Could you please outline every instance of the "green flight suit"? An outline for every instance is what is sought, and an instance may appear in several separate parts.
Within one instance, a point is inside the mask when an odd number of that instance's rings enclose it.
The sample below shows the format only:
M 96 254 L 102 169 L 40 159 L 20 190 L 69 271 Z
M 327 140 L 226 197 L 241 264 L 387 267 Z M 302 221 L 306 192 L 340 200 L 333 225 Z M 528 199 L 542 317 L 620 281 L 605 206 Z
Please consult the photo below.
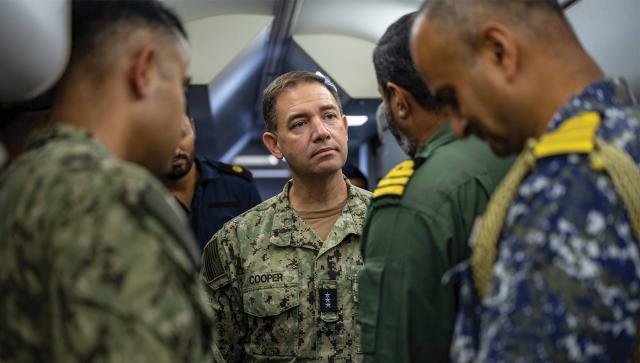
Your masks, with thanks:
M 467 242 L 477 216 L 483 212 L 491 194 L 510 167 L 513 158 L 497 159 L 486 144 L 477 139 L 456 140 L 450 125 L 446 124 L 418 149 L 414 165 L 409 161 L 413 171 L 409 177 L 397 178 L 393 171 L 381 181 L 374 195 L 364 232 L 362 246 L 365 263 L 359 275 L 359 320 L 362 331 L 362 345 L 365 361 L 388 362 L 445 362 L 449 360 L 449 349 L 456 313 L 456 289 L 454 284 L 442 284 L 443 273 L 470 256 L 470 249 Z M 384 193 L 383 187 L 390 184 L 387 188 L 395 189 L 395 193 Z

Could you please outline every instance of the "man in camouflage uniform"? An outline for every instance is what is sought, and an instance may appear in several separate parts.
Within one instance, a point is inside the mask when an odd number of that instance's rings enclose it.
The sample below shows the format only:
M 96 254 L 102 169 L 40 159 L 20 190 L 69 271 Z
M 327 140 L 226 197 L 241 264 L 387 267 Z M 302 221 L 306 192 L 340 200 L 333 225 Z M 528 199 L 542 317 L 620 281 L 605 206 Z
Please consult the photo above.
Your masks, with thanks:
M 275 79 L 264 91 L 263 112 L 267 130 L 263 136 L 263 141 L 272 154 L 279 159 L 286 157 L 293 177 L 285 186 L 283 192 L 227 223 L 212 239 L 205 248 L 203 256 L 203 277 L 218 323 L 213 333 L 215 342 L 228 362 L 251 361 L 359 361 L 359 336 L 355 323 L 358 269 L 361 265 L 360 238 L 370 193 L 351 185 L 341 172 L 347 153 L 347 123 L 334 85 L 326 78 L 307 72 L 290 72 Z
M 412 51 L 417 67 L 435 94 L 449 99 L 452 111 L 465 119 L 454 126 L 461 135 L 474 133 L 484 137 L 496 153 L 522 153 L 492 198 L 479 229 L 473 250 L 472 265 L 461 267 L 462 291 L 452 350 L 456 362 L 629 362 L 636 345 L 640 312 L 640 257 L 638 253 L 638 228 L 640 224 L 636 201 L 640 198 L 638 165 L 640 161 L 640 111 L 620 81 L 608 79 L 582 47 L 558 4 L 552 0 L 475 1 L 436 0 L 429 2 L 414 28 Z M 612 166 L 624 166 L 628 173 L 625 181 Z
M 490 148 L 478 138 L 457 141 L 447 117 L 439 112 L 439 103 L 429 92 L 414 67 L 407 47 L 415 12 L 400 18 L 389 27 L 374 50 L 373 61 L 389 127 L 401 146 L 412 159 L 402 163 L 381 180 L 373 194 L 369 216 L 364 231 L 362 247 L 365 262 L 360 277 L 360 311 L 358 315 L 362 330 L 362 345 L 365 361 L 390 362 L 447 362 L 456 311 L 457 285 L 441 282 L 443 275 L 453 266 L 469 257 L 470 249 L 467 242 L 476 216 L 483 212 L 491 194 L 511 165 L 512 158 L 499 158 L 492 154 Z
M 35 132 L 27 142 L 26 150 L 0 177 L 0 310 L 0 361 L 84 362 L 89 361 L 133 362 L 169 362 L 204 361 L 209 354 L 211 319 L 196 274 L 199 258 L 194 242 L 168 193 L 150 172 L 160 175 L 166 171 L 180 137 L 181 115 L 185 110 L 184 87 L 187 83 L 188 57 L 185 32 L 177 17 L 158 2 L 145 1 L 121 2 L 103 1 L 72 2 L 72 52 L 69 65 L 58 87 L 57 99 L 51 112 L 51 125 Z

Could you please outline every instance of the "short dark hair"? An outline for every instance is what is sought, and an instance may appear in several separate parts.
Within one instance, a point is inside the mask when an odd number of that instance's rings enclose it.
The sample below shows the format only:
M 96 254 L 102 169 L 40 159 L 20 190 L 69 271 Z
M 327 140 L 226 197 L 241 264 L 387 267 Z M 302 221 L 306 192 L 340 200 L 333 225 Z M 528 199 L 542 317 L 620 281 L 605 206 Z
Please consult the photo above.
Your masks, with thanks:
M 422 107 L 431 110 L 435 110 L 437 106 L 436 100 L 431 94 L 415 68 L 410 54 L 409 45 L 410 35 L 412 26 L 417 13 L 415 12 L 404 15 L 389 26 L 379 41 L 373 53 L 373 61 L 378 83 L 382 90 L 385 98 L 389 98 L 389 90 L 386 86 L 387 82 L 393 82 L 409 92 Z
M 111 36 L 122 34 L 123 37 L 127 35 L 131 27 L 143 27 L 170 36 L 181 36 L 187 39 L 186 31 L 177 15 L 157 0 L 73 0 L 71 10 L 72 49 L 71 53 L 72 61 L 86 58 L 90 56 L 94 58 L 105 57 L 97 51 Z M 117 39 L 120 43 L 123 39 Z
M 263 115 L 267 131 L 274 132 L 277 130 L 277 122 L 276 105 L 278 97 L 285 91 L 301 83 L 318 83 L 327 88 L 337 103 L 340 113 L 342 113 L 342 105 L 335 86 L 326 77 L 306 71 L 292 71 L 279 76 L 270 83 L 265 89 L 263 93 Z

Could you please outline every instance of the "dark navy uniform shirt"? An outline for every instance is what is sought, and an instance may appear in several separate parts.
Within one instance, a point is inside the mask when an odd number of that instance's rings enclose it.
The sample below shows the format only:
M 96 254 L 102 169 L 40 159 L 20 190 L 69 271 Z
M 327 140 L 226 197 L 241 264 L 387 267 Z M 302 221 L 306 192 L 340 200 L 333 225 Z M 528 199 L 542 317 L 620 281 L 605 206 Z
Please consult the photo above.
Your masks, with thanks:
M 197 157 L 195 161 L 199 171 L 199 175 L 190 210 L 183 205 L 187 213 L 191 227 L 201 248 L 202 249 L 215 233 L 229 220 L 260 203 L 261 199 L 256 186 L 249 171 L 241 167 L 227 164 L 205 158 Z

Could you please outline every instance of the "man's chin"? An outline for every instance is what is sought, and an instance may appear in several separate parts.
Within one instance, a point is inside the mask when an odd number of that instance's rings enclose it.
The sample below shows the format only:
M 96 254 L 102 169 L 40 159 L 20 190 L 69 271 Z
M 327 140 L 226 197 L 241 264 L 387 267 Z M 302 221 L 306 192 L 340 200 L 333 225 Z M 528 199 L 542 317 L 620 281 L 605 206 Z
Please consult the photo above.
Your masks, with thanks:
M 189 168 L 185 166 L 179 167 L 175 167 L 174 165 L 169 172 L 165 174 L 165 178 L 169 180 L 174 180 L 172 181 L 178 180 L 185 176 L 189 172 Z
M 335 173 L 341 170 L 344 163 L 336 158 L 331 160 L 326 160 L 316 165 L 313 169 L 313 174 L 320 175 L 327 175 Z

